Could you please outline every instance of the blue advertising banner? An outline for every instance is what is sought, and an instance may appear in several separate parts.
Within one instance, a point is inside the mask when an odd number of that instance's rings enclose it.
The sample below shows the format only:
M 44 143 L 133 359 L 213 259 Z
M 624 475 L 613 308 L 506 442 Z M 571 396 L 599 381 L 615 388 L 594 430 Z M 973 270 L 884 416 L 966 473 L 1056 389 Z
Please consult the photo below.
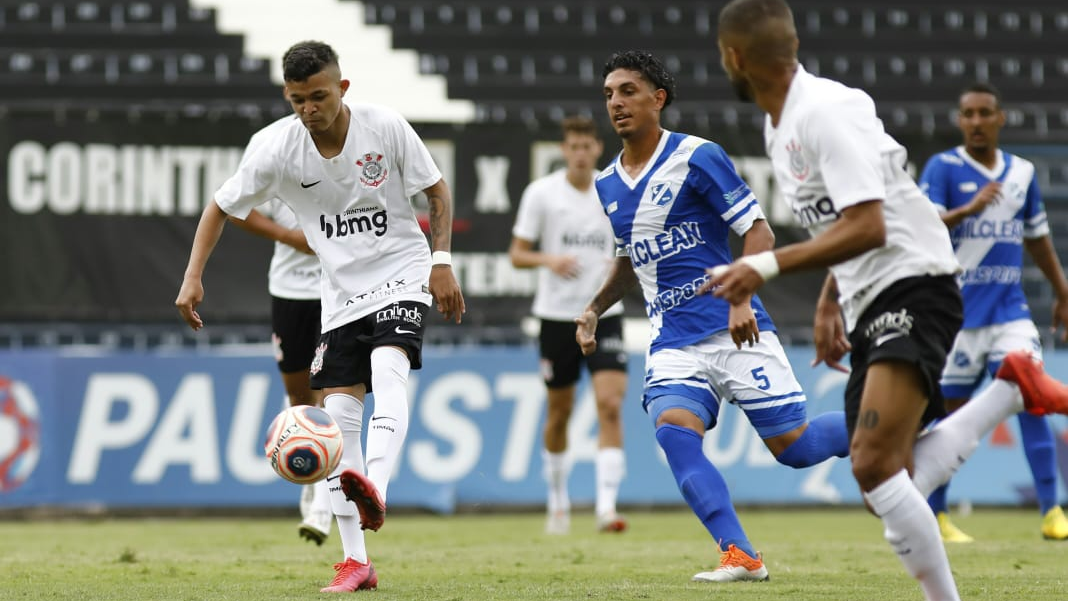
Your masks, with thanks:
M 269 353 L 101 353 L 70 351 L 0 352 L 0 507 L 176 507 L 281 506 L 295 504 L 300 490 L 272 473 L 262 450 L 267 425 L 285 403 L 283 388 Z M 460 505 L 541 505 L 545 488 L 541 473 L 541 434 L 546 400 L 533 347 L 519 348 L 426 349 L 425 368 L 412 374 L 410 385 L 411 424 L 405 448 L 389 490 L 389 504 L 450 512 Z M 794 470 L 777 464 L 738 409 L 723 406 L 718 426 L 705 437 L 705 452 L 724 474 L 736 504 L 786 504 L 861 503 L 847 460 L 832 460 L 810 469 Z M 1021 504 L 1033 500 L 1033 486 L 1014 419 L 994 430 L 954 479 L 949 497 L 978 504 Z M 643 356 L 631 356 L 629 388 L 624 413 L 627 476 L 620 491 L 621 504 L 680 504 L 682 500 L 640 405 Z M 583 381 L 572 418 L 569 447 L 575 461 L 570 493 L 575 504 L 592 503 L 597 426 L 593 395 Z M 788 354 L 809 397 L 809 415 L 841 409 L 845 375 L 823 368 L 811 369 L 812 348 L 788 348 Z M 1062 489 L 1068 456 L 1064 451 L 1068 423 L 1060 415 L 1051 419 L 1059 448 Z M 1050 373 L 1068 373 L 1068 354 L 1052 352 L 1046 357 Z

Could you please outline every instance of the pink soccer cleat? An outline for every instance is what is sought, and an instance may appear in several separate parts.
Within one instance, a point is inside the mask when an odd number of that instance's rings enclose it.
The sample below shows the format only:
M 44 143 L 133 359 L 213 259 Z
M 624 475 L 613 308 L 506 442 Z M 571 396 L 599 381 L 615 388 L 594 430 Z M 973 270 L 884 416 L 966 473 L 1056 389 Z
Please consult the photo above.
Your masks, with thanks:
M 366 476 L 353 469 L 346 469 L 340 475 L 341 488 L 347 499 L 355 503 L 359 512 L 361 527 L 365 530 L 377 531 L 383 525 L 386 512 L 386 506 L 376 487 Z
M 1043 364 L 1028 351 L 1020 350 L 1007 353 L 996 375 L 1000 379 L 1017 384 L 1021 392 L 1026 410 L 1033 415 L 1060 414 L 1068 414 L 1068 387 L 1048 375 L 1043 368 Z
M 329 593 L 354 592 L 358 590 L 372 590 L 377 588 L 378 580 L 377 573 L 370 560 L 365 564 L 359 562 L 352 558 L 348 558 L 343 562 L 335 564 L 334 568 L 337 573 L 329 586 L 322 588 L 320 592 Z

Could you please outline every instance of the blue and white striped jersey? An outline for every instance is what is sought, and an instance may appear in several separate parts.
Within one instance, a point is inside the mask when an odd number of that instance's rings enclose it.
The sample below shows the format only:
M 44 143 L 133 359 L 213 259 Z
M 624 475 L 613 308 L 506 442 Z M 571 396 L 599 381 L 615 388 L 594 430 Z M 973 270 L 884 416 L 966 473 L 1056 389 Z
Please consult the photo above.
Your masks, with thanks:
M 684 347 L 728 328 L 729 304 L 711 294 L 697 295 L 696 290 L 708 279 L 705 268 L 733 261 L 728 242 L 729 229 L 742 236 L 756 221 L 765 218 L 754 196 L 720 146 L 698 137 L 665 131 L 654 154 L 637 178 L 633 179 L 623 170 L 618 157 L 596 179 L 598 196 L 611 222 L 619 256 L 629 256 L 641 286 L 651 326 L 650 351 Z M 774 331 L 774 325 L 759 299 L 754 295 L 752 305 L 760 331 Z
M 969 156 L 962 146 L 934 155 L 927 163 L 920 180 L 921 188 L 940 211 L 951 210 L 967 204 L 976 193 L 991 180 L 1001 182 L 1000 200 L 986 207 L 982 213 L 968 217 L 949 232 L 955 253 L 964 270 L 958 277 L 964 302 L 964 328 L 977 328 L 1031 317 L 1021 283 L 1021 274 L 1023 262 L 1023 238 L 1039 238 L 1049 233 L 1046 213 L 1034 175 L 1034 165 L 1025 159 L 999 150 L 994 169 L 989 169 Z

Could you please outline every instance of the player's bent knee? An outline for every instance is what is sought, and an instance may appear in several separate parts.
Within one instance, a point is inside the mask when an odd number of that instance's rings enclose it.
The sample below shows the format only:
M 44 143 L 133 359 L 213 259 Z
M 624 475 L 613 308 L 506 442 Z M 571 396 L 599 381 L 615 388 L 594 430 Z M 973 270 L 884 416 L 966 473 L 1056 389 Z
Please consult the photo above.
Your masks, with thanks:
M 904 468 L 904 461 L 895 457 L 865 449 L 851 448 L 852 470 L 854 477 L 862 490 L 866 492 L 871 490 Z

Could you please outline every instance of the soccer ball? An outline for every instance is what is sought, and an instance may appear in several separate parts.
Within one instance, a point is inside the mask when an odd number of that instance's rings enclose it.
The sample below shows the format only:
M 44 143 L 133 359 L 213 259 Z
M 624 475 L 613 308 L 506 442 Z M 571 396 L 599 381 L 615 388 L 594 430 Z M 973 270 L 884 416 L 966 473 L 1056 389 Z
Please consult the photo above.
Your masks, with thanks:
M 313 406 L 299 405 L 284 409 L 273 421 L 268 429 L 265 445 L 265 453 L 274 471 L 283 478 L 296 484 L 309 484 L 322 480 L 335 470 L 341 459 L 343 442 L 341 430 L 331 417 L 322 409 Z

